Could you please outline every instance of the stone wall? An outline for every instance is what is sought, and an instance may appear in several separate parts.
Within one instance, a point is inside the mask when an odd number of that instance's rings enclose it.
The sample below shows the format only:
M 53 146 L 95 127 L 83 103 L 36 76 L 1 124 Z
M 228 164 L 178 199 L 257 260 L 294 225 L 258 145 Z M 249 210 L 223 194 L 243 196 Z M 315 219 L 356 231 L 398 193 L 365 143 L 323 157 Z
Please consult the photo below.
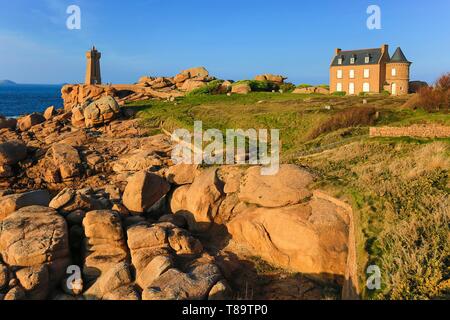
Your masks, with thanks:
M 423 125 L 414 125 L 407 127 L 374 127 L 370 128 L 370 137 L 404 137 L 406 136 L 411 137 L 436 138 L 441 138 L 450 137 L 450 126 L 446 126 L 434 124 L 427 124 Z

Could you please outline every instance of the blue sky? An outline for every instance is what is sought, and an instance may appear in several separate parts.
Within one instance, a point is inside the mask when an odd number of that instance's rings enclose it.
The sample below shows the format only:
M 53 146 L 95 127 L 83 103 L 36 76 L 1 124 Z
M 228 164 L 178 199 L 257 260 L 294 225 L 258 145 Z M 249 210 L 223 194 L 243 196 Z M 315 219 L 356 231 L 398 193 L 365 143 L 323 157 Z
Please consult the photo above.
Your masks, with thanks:
M 135 0 L 129 1 L 107 0 L 13 0 L 0 0 L 0 79 L 9 79 L 22 83 L 74 83 L 83 81 L 85 69 L 85 51 L 94 44 L 102 53 L 102 76 L 104 82 L 123 83 L 135 82 L 141 75 L 173 75 L 185 68 L 202 65 L 219 78 L 236 80 L 250 78 L 262 73 L 286 74 L 293 83 L 328 83 L 328 66 L 335 48 L 349 49 L 379 47 L 383 43 L 389 43 L 391 55 L 397 46 L 401 46 L 408 59 L 414 62 L 411 79 L 433 81 L 442 73 L 450 71 L 450 0 L 421 1 L 417 0 L 375 0 L 371 1 L 359 0 L 334 1 L 330 0 L 305 1 L 297 0 L 276 1 L 272 0 Z M 370 30 L 366 28 L 367 7 L 372 4 L 380 5 L 382 15 L 382 30 Z M 81 6 L 81 30 L 66 29 L 67 7 L 73 4 Z

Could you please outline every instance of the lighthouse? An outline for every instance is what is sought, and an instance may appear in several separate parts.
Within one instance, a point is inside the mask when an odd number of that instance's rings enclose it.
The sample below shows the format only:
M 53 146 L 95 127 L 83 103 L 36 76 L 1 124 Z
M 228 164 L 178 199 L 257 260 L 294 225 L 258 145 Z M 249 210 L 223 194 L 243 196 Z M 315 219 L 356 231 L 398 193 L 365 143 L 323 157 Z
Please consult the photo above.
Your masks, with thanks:
M 86 53 L 87 63 L 86 76 L 85 80 L 85 84 L 90 85 L 97 84 L 101 84 L 101 80 L 100 63 L 101 53 L 93 46 L 91 50 Z

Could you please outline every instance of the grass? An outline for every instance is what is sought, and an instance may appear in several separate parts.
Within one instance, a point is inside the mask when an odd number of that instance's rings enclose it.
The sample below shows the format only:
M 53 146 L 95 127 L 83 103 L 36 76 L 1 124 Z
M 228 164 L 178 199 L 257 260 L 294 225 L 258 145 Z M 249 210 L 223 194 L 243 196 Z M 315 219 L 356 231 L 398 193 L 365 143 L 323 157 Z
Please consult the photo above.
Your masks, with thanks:
M 194 120 L 202 120 L 204 129 L 215 128 L 220 129 L 279 128 L 282 142 L 281 160 L 297 163 L 317 174 L 316 186 L 352 204 L 357 228 L 358 265 L 363 297 L 370 299 L 437 299 L 450 297 L 450 272 L 449 195 L 450 139 L 386 138 L 368 138 L 369 124 L 357 125 L 352 121 L 340 121 L 341 115 L 349 113 L 352 108 L 362 107 L 374 109 L 378 114 L 374 126 L 407 126 L 412 124 L 435 123 L 450 125 L 450 114 L 444 111 L 432 113 L 402 108 L 408 98 L 378 95 L 363 97 L 341 97 L 328 95 L 255 92 L 247 95 L 194 95 L 168 102 L 154 100 L 134 103 L 127 106 L 141 109 L 140 116 L 148 127 L 163 127 L 169 131 L 180 127 L 192 129 Z M 366 267 L 372 264 L 378 265 L 382 273 L 382 289 L 374 291 L 365 289 Z M 318 136 L 311 134 L 318 131 Z
M 227 128 L 242 129 L 266 129 L 277 128 L 281 129 L 283 151 L 293 149 L 306 139 L 303 133 L 312 131 L 315 124 L 329 116 L 326 110 L 319 108 L 323 104 L 319 101 L 322 97 L 303 95 L 258 92 L 245 95 L 212 95 L 188 96 L 174 103 L 158 101 L 153 101 L 134 103 L 130 106 L 141 108 L 140 116 L 148 126 L 162 126 L 167 130 L 172 131 L 179 127 L 192 129 L 195 120 L 202 120 L 204 129 L 216 128 L 224 132 Z M 319 99 L 312 106 L 303 100 L 307 98 Z
M 380 114 L 374 124 L 378 126 L 387 125 L 401 126 L 416 123 L 427 123 L 431 122 L 449 124 L 450 120 L 448 114 L 442 113 L 429 114 L 422 110 L 410 110 L 401 108 L 408 98 L 400 97 L 371 96 L 363 98 L 357 97 L 344 97 L 314 94 L 273 93 L 269 92 L 253 92 L 247 95 L 219 95 L 197 94 L 178 99 L 174 102 L 154 100 L 135 102 L 127 106 L 141 109 L 140 116 L 148 127 L 162 127 L 168 131 L 172 131 L 177 128 L 185 128 L 192 129 L 195 120 L 202 120 L 204 129 L 217 128 L 225 134 L 225 130 L 229 128 L 238 129 L 280 129 L 280 137 L 282 145 L 282 158 L 289 159 L 297 153 L 305 151 L 359 136 L 363 139 L 368 133 L 368 125 L 373 121 L 361 123 L 355 126 L 354 121 L 337 121 L 341 115 L 352 114 L 352 108 L 375 110 Z M 367 100 L 367 104 L 363 104 L 363 100 Z
M 371 291 L 362 286 L 364 297 L 372 299 L 432 299 L 447 298 L 450 287 L 448 263 L 450 253 L 449 222 L 450 188 L 448 172 L 450 165 L 449 155 L 450 145 L 448 141 L 390 139 L 384 138 L 354 143 L 331 150 L 326 153 L 300 159 L 296 162 L 314 171 L 318 177 L 317 186 L 326 190 L 338 197 L 346 198 L 353 205 L 358 223 L 358 261 L 361 284 L 365 283 L 365 271 L 367 266 L 374 264 L 380 267 L 382 274 L 382 290 Z

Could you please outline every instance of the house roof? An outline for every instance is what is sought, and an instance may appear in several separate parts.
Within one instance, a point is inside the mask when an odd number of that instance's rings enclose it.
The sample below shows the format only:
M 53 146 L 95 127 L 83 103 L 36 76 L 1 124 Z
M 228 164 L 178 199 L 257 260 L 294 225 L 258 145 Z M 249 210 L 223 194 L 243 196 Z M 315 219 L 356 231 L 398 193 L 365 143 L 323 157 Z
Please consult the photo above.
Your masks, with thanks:
M 379 61 L 382 55 L 382 51 L 381 48 L 376 48 L 372 49 L 366 49 L 358 50 L 342 51 L 334 57 L 331 66 L 342 66 L 359 65 L 363 65 L 378 64 Z M 365 59 L 368 55 L 370 58 L 369 63 L 365 63 Z M 350 63 L 352 57 L 356 58 L 354 64 Z M 338 64 L 339 58 L 342 58 L 342 64 Z
M 410 63 L 405 56 L 400 47 L 398 47 L 390 59 L 389 63 L 390 62 L 403 62 Z

